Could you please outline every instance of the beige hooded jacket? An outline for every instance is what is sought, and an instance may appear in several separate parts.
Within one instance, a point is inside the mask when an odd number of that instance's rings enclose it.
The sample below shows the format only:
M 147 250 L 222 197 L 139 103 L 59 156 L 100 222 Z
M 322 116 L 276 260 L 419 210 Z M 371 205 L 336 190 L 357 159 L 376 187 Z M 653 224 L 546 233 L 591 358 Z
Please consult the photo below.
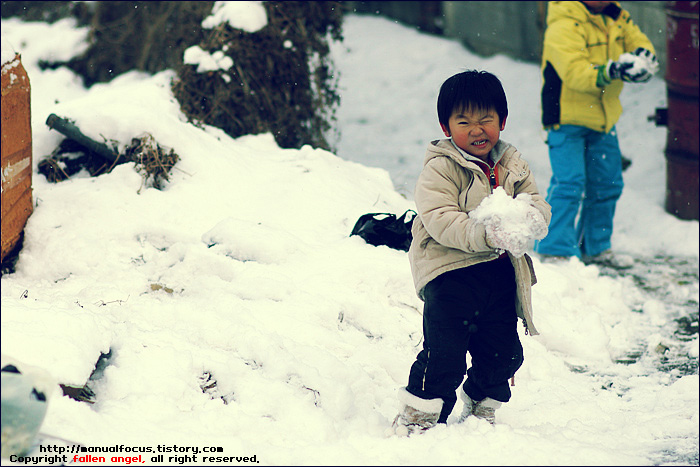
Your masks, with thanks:
M 487 244 L 484 225 L 469 218 L 468 213 L 477 207 L 492 191 L 488 178 L 476 163 L 465 158 L 449 139 L 431 141 L 427 150 L 422 171 L 416 184 L 415 199 L 418 214 L 413 221 L 412 230 L 413 239 L 409 251 L 409 258 L 415 286 L 419 297 L 423 299 L 423 288 L 432 280 L 442 273 L 498 258 L 499 253 Z M 515 147 L 500 140 L 490 154 L 492 160 L 497 161 L 499 174 L 498 186 L 502 186 L 508 194 L 514 197 L 521 193 L 530 193 L 536 208 L 540 210 L 548 224 L 551 218 L 551 207 L 539 193 L 529 167 Z M 509 254 L 516 273 L 517 291 L 516 305 L 518 316 L 523 319 L 526 329 L 532 336 L 538 334 L 532 320 L 531 287 L 536 281 L 531 259 L 527 255 L 517 258 Z

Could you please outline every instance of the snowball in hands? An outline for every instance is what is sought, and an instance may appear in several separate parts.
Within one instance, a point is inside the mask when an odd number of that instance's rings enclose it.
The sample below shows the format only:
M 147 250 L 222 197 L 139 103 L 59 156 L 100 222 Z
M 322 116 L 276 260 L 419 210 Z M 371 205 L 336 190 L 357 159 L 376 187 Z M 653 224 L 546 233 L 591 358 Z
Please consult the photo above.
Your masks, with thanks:
M 623 53 L 618 59 L 618 63 L 621 64 L 623 71 L 623 76 L 621 77 L 624 81 L 636 83 L 647 82 L 658 69 L 658 62 L 652 53 L 643 49 L 639 49 L 633 53 Z
M 529 240 L 545 238 L 548 230 L 544 217 L 538 209 L 534 207 L 531 195 L 523 192 L 514 198 L 510 197 L 502 187 L 497 187 L 492 194 L 484 199 L 477 208 L 469 213 L 469 217 L 485 225 L 487 243 L 499 250 L 506 250 L 517 257 L 522 256 L 527 250 Z

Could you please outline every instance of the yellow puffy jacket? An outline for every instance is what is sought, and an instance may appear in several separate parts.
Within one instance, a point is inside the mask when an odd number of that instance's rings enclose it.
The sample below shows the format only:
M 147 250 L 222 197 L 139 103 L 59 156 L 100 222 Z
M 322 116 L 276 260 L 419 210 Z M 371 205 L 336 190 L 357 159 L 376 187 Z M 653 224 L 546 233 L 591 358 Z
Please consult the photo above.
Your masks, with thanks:
M 619 98 L 624 83 L 620 80 L 613 80 L 608 86 L 597 87 L 598 68 L 605 65 L 609 59 L 617 60 L 622 53 L 633 51 L 641 46 L 655 53 L 652 43 L 631 19 L 629 13 L 620 7 L 619 2 L 613 2 L 600 14 L 592 14 L 581 1 L 552 1 L 548 3 L 547 26 L 544 37 L 542 64 L 542 122 L 545 128 L 566 124 L 583 126 L 606 134 L 617 122 L 622 112 L 622 107 Z

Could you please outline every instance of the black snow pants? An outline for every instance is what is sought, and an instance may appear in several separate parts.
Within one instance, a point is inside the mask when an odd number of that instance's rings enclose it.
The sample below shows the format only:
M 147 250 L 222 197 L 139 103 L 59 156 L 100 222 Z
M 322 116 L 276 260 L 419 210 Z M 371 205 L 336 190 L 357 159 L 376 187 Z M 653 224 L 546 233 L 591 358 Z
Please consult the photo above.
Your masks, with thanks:
M 506 403 L 511 397 L 509 380 L 523 363 L 523 351 L 517 331 L 518 318 L 515 307 L 516 287 L 514 270 L 510 259 L 505 255 L 498 259 L 443 273 L 428 284 L 424 290 L 423 332 L 424 336 L 423 348 L 411 367 L 407 391 L 418 397 L 425 399 L 441 398 L 444 402 L 438 423 L 445 423 L 457 400 L 456 391 L 467 374 L 463 387 L 465 392 L 472 400 L 479 401 L 487 397 Z M 466 355 L 468 351 L 471 357 L 471 366 L 467 372 Z

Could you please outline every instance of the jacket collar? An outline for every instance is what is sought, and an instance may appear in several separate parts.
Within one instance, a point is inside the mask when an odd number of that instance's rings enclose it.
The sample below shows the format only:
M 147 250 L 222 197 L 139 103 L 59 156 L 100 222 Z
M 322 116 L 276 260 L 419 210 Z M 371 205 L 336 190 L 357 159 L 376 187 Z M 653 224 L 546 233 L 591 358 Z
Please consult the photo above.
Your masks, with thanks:
M 618 19 L 622 11 L 621 7 L 618 2 L 611 3 L 604 11 L 599 14 L 592 13 L 584 3 L 580 1 L 554 1 L 548 3 L 547 23 L 548 25 L 563 18 L 569 18 L 576 21 L 585 22 L 589 21 L 600 25 L 604 25 L 603 15 L 608 16 L 614 20 Z
M 490 158 L 494 159 L 502 165 L 507 171 L 511 172 L 518 178 L 523 177 L 526 172 L 527 164 L 520 156 L 520 152 L 511 144 L 500 139 L 490 154 Z M 472 156 L 468 159 L 463 156 L 461 151 L 459 151 L 449 138 L 432 140 L 428 147 L 424 161 L 424 166 L 431 160 L 438 157 L 448 157 L 461 166 L 465 168 L 473 170 L 477 159 Z M 483 164 L 482 160 L 477 161 Z
M 461 165 L 466 167 L 468 162 L 485 163 L 482 160 L 470 155 L 456 146 L 450 138 L 432 141 L 428 148 L 424 162 L 424 164 L 436 157 L 449 157 Z M 489 159 L 494 165 L 499 162 L 505 157 L 510 155 L 516 151 L 512 145 L 500 139 L 489 154 Z
M 483 164 L 485 163 L 492 167 L 496 165 L 502 156 L 504 152 L 498 150 L 499 146 L 502 146 L 500 139 L 494 148 L 490 152 L 488 156 L 489 161 L 485 161 L 481 159 L 471 155 L 456 145 L 453 139 L 450 137 L 449 139 L 454 147 L 460 154 L 463 157 L 467 160 L 475 162 L 479 164 Z
M 621 12 L 621 7 L 615 3 L 611 3 L 599 14 L 608 16 L 614 20 L 617 20 Z M 596 15 L 597 13 L 592 12 L 586 3 L 581 2 L 591 15 Z

